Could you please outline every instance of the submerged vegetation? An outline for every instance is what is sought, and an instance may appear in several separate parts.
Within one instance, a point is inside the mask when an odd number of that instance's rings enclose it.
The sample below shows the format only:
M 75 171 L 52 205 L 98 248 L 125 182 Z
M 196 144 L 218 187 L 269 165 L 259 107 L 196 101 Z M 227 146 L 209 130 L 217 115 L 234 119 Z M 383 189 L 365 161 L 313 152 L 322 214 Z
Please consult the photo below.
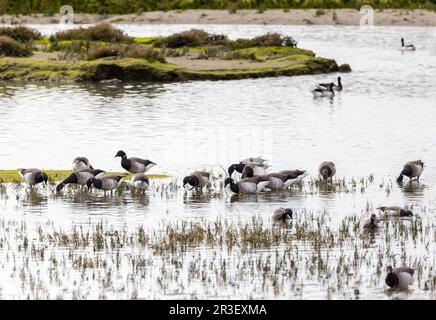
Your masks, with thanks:
M 0 79 L 7 80 L 64 81 L 96 81 L 116 79 L 124 81 L 174 81 L 197 80 L 219 80 L 269 77 L 285 75 L 290 76 L 334 72 L 347 72 L 351 70 L 348 65 L 338 66 L 334 60 L 315 56 L 312 51 L 298 48 L 296 42 L 292 37 L 271 33 L 249 39 L 230 40 L 226 36 L 210 34 L 202 30 L 193 29 L 166 37 L 138 38 L 129 37 L 122 31 L 108 24 L 99 24 L 86 28 L 81 28 L 59 32 L 50 37 L 42 37 L 31 29 L 24 27 L 8 30 L 5 34 L 20 34 L 16 39 L 32 39 L 20 42 L 7 38 L 0 38 L 0 56 L 12 56 L 16 58 L 0 58 Z M 16 57 L 30 56 L 33 50 L 33 56 L 25 59 Z M 201 60 L 205 60 L 204 64 L 196 64 Z
M 140 13 L 146 11 L 200 9 L 225 9 L 231 12 L 241 9 L 256 9 L 258 13 L 262 13 L 265 9 L 326 8 L 347 8 L 358 9 L 363 5 L 368 4 L 378 9 L 391 8 L 397 8 L 412 9 L 417 8 L 432 9 L 436 8 L 436 0 L 418 0 L 414 1 L 410 0 L 282 0 L 278 1 L 274 0 L 213 0 L 209 1 L 187 0 L 182 1 L 178 0 L 157 1 L 151 0 L 129 0 L 121 1 L 99 0 L 82 1 L 78 0 L 71 0 L 68 4 L 74 7 L 75 12 L 106 14 L 117 14 Z M 57 14 L 63 3 L 60 1 L 43 1 L 3 0 L 0 9 L 0 14 L 22 14 L 43 13 L 47 15 Z

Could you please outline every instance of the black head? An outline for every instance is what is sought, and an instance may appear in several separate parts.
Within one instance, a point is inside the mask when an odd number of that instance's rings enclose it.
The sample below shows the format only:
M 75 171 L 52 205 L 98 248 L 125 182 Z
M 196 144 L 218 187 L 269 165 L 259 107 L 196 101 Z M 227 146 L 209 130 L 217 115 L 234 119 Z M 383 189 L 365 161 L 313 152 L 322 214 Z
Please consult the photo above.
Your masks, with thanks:
M 224 187 L 225 187 L 230 184 L 230 185 L 234 183 L 233 179 L 231 178 L 226 178 L 224 182 Z
M 283 215 L 285 217 L 283 218 L 289 217 L 291 220 L 293 217 L 293 212 L 290 208 L 286 208 Z
M 243 170 L 245 166 L 245 164 L 241 163 L 237 164 L 233 164 L 228 168 L 228 172 L 230 176 L 232 175 L 234 171 L 236 171 L 240 173 L 242 173 Z
M 183 187 L 187 186 L 186 185 L 186 184 L 190 184 L 193 187 L 197 187 L 199 184 L 199 179 L 195 176 L 188 176 L 183 179 Z
M 394 273 L 392 272 L 392 268 L 393 267 L 389 266 L 387 268 L 388 273 L 385 279 L 386 284 L 390 287 L 393 288 L 397 287 L 399 284 L 399 280 L 398 276 Z
M 413 212 L 411 210 L 401 209 L 400 211 L 400 215 L 403 216 L 413 216 Z
M 120 150 L 121 151 L 118 151 L 115 157 L 119 157 L 123 158 L 123 159 L 127 157 L 126 153 L 124 151 Z
M 401 38 L 401 42 L 404 47 L 404 38 Z
M 35 177 L 35 181 L 38 183 L 44 182 L 46 185 L 48 180 L 48 175 L 43 172 L 38 172 Z
M 326 168 L 324 168 L 321 172 L 321 174 L 324 179 L 328 179 L 329 175 L 329 170 Z
M 376 219 L 376 216 L 377 215 L 373 214 L 371 216 L 371 220 L 373 223 Z
M 88 189 L 89 189 L 90 191 L 91 187 L 96 180 L 95 178 L 90 178 L 86 183 Z

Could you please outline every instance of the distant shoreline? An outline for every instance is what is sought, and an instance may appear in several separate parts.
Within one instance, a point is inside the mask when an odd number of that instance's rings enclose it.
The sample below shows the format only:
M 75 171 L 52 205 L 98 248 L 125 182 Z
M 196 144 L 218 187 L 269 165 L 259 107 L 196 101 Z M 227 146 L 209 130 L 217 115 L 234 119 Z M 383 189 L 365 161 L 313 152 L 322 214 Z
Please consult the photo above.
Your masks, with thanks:
M 266 10 L 260 14 L 257 10 L 239 10 L 232 14 L 227 10 L 199 10 L 189 10 L 157 11 L 123 15 L 106 15 L 74 13 L 74 24 L 87 24 L 101 22 L 107 22 L 117 24 L 260 24 L 269 25 L 273 24 L 284 25 L 359 25 L 362 15 L 358 10 L 350 9 L 292 9 L 288 10 L 278 9 Z M 374 25 L 379 26 L 436 26 L 436 12 L 427 10 L 390 9 L 378 10 L 374 11 Z M 40 14 L 34 14 L 29 16 L 21 15 L 1 15 L 0 24 L 50 24 L 59 23 L 59 15 L 47 16 Z

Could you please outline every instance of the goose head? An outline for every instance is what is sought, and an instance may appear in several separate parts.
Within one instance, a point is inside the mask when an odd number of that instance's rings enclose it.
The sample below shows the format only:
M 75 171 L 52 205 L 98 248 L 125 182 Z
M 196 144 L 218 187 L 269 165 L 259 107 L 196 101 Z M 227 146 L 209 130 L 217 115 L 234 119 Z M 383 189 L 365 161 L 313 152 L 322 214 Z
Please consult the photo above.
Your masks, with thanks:
M 388 273 L 386 277 L 385 281 L 388 286 L 392 288 L 397 287 L 399 284 L 399 279 L 397 275 L 393 272 L 393 270 L 392 266 L 388 266 L 386 270 Z
M 183 180 L 183 187 L 185 188 L 187 184 L 191 185 L 192 187 L 191 189 L 199 185 L 199 181 L 198 177 L 194 176 L 186 176 Z
M 401 42 L 402 46 L 406 45 L 404 43 L 404 38 L 401 38 Z
M 321 177 L 322 175 L 323 179 L 327 180 L 329 175 L 329 172 L 327 168 L 324 168 L 321 172 Z
M 233 172 L 236 171 L 242 173 L 243 169 L 245 166 L 245 164 L 241 163 L 237 164 L 233 164 L 229 166 L 228 171 L 229 176 L 232 176 Z
M 35 181 L 39 183 L 40 182 L 44 182 L 46 185 L 48 181 L 48 175 L 46 173 L 42 172 L 38 172 L 35 177 Z
M 234 180 L 231 178 L 226 178 L 224 182 L 224 187 L 228 186 L 226 185 L 230 185 L 234 184 Z
M 121 157 L 122 159 L 127 158 L 127 156 L 125 152 L 121 150 L 120 151 L 119 150 L 115 156 L 115 158 L 117 157 Z
M 400 215 L 403 216 L 413 216 L 413 212 L 411 210 L 401 209 L 400 211 Z
M 288 208 L 286 208 L 283 213 L 283 218 L 285 219 L 289 217 L 289 219 L 292 219 L 293 217 L 293 213 L 292 209 Z

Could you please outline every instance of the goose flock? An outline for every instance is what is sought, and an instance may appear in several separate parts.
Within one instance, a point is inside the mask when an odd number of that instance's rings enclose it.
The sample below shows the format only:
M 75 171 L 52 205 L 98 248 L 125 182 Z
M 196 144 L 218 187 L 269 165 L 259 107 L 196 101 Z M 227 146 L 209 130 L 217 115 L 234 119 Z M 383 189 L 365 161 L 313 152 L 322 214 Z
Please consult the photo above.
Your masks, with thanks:
M 266 160 L 261 157 L 250 157 L 230 165 L 225 173 L 224 187 L 236 194 L 252 194 L 261 192 L 265 190 L 274 191 L 286 190 L 309 175 L 308 171 L 296 169 L 268 172 L 270 168 Z M 124 183 L 124 175 L 110 174 L 103 170 L 93 168 L 89 160 L 85 157 L 78 157 L 73 160 L 72 166 L 73 172 L 56 186 L 56 191 L 60 192 L 69 184 L 75 184 L 88 189 L 96 188 L 105 192 L 116 190 Z M 121 158 L 120 164 L 122 168 L 133 175 L 128 183 L 134 189 L 145 193 L 150 184 L 149 178 L 145 173 L 157 164 L 152 161 L 135 157 L 129 157 L 121 150 L 116 153 L 115 158 Z M 388 266 L 385 282 L 389 287 L 402 290 L 407 289 L 412 282 L 414 270 L 408 267 L 396 267 Z M 210 183 L 211 173 L 204 171 L 194 171 L 183 178 L 183 188 L 200 192 Z M 420 160 L 416 160 L 405 163 L 397 179 L 397 183 L 402 183 L 405 177 L 418 182 L 424 168 L 424 163 Z M 41 183 L 47 184 L 49 179 L 47 174 L 36 168 L 20 169 L 19 173 L 23 180 L 31 187 Z M 326 83 L 320 83 L 311 91 L 314 97 L 333 97 L 335 93 L 343 90 L 342 79 L 338 76 L 336 85 L 334 82 Z M 333 178 L 336 174 L 336 165 L 330 161 L 322 161 L 318 168 L 318 176 L 327 183 L 333 182 Z M 414 212 L 399 206 L 393 205 L 376 208 L 380 212 L 392 217 L 412 217 Z M 271 218 L 273 222 L 284 222 L 293 219 L 293 210 L 289 208 L 278 208 L 273 211 Z M 364 231 L 374 231 L 379 229 L 377 215 L 373 213 L 363 227 Z M 402 37 L 400 50 L 407 51 L 416 51 L 414 44 L 406 44 Z M 234 178 L 235 173 L 239 176 L 239 180 Z
M 251 157 L 230 165 L 227 169 L 223 187 L 229 187 L 230 191 L 236 194 L 252 194 L 261 192 L 265 190 L 274 191 L 285 190 L 309 175 L 306 170 L 293 169 L 269 173 L 267 171 L 270 167 L 262 157 Z M 78 157 L 73 160 L 72 167 L 73 171 L 67 178 L 59 183 L 56 187 L 57 192 L 61 192 L 64 187 L 69 184 L 76 184 L 91 190 L 95 188 L 105 192 L 115 190 L 123 184 L 125 175 L 118 175 L 107 173 L 103 170 L 93 168 L 89 160 L 85 157 Z M 149 178 L 145 173 L 157 164 L 147 159 L 132 157 L 128 158 L 125 152 L 121 150 L 114 155 L 121 158 L 121 167 L 133 175 L 129 183 L 133 189 L 145 192 L 149 186 Z M 394 268 L 388 265 L 385 282 L 389 287 L 397 289 L 406 289 L 412 282 L 414 270 L 407 267 Z M 204 171 L 194 171 L 183 178 L 183 187 L 200 192 L 209 184 L 211 173 Z M 397 179 L 397 183 L 402 183 L 404 177 L 418 181 L 424 169 L 424 162 L 416 160 L 405 163 Z M 49 179 L 47 174 L 36 168 L 20 169 L 19 174 L 30 187 L 43 183 L 47 184 Z M 333 182 L 333 178 L 336 174 L 336 165 L 330 161 L 322 161 L 318 168 L 318 176 L 327 183 Z M 394 206 L 383 206 L 376 209 L 390 217 L 413 217 L 413 212 L 408 209 L 393 205 Z M 271 218 L 273 222 L 284 222 L 293 219 L 293 212 L 291 208 L 278 208 L 273 211 Z M 369 220 L 363 226 L 364 231 L 375 231 L 379 229 L 376 214 L 372 214 Z M 239 181 L 232 178 L 236 174 L 240 175 Z

